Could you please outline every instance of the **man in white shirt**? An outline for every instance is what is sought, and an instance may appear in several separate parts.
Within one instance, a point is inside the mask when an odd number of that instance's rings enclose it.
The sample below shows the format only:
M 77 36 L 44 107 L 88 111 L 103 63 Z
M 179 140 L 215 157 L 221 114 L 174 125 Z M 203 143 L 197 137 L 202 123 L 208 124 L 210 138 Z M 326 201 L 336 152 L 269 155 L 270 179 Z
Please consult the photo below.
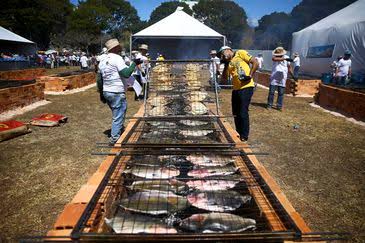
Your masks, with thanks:
M 264 61 L 263 56 L 260 52 L 258 55 L 258 57 L 256 57 L 256 59 L 258 63 L 259 67 L 258 65 L 258 70 L 261 71 L 263 67 L 263 63 Z
M 278 91 L 277 104 L 277 108 L 280 112 L 282 110 L 284 94 L 285 92 L 286 81 L 289 73 L 293 75 L 290 64 L 291 59 L 286 55 L 286 50 L 282 47 L 278 47 L 272 52 L 273 56 L 272 61 L 273 61 L 272 72 L 270 78 L 271 81 L 269 91 L 267 108 L 269 109 L 272 108 L 274 99 L 275 91 L 276 90 Z
M 294 53 L 294 60 L 293 58 L 294 66 L 294 75 L 295 79 L 298 79 L 299 75 L 300 64 L 300 60 L 299 53 L 295 52 L 297 53 Z
M 83 70 L 87 70 L 88 68 L 88 59 L 85 53 L 82 53 L 82 57 L 80 58 L 81 68 Z
M 131 75 L 137 65 L 141 64 L 141 60 L 137 60 L 128 67 L 125 63 L 123 59 L 119 54 L 121 51 L 121 47 L 117 39 L 110 39 L 105 43 L 108 53 L 106 57 L 99 62 L 99 73 L 97 81 L 98 89 L 100 93 L 100 97 L 103 102 L 108 104 L 112 112 L 112 122 L 111 135 L 109 144 L 114 145 L 121 135 L 127 107 L 126 95 L 127 85 L 127 80 Z
M 351 67 L 352 63 L 350 57 L 351 59 L 351 51 L 347 50 L 346 50 L 342 59 L 338 61 L 336 71 L 336 78 L 337 84 L 346 84 L 346 81 L 352 78 L 351 77 L 352 72 Z
M 219 68 L 220 66 L 220 58 L 217 57 L 217 51 L 215 50 L 211 50 L 210 53 L 210 62 L 209 67 L 210 77 L 210 81 L 213 87 L 214 87 L 213 84 L 214 86 L 216 81 L 218 86 L 218 77 L 220 74 Z

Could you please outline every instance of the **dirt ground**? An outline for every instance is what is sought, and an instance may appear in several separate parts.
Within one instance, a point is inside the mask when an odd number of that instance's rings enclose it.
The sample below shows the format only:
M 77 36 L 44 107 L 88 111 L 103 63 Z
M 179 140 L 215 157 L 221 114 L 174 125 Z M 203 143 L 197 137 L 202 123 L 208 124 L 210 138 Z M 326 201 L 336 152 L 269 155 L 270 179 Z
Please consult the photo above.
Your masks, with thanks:
M 311 99 L 286 97 L 284 111 L 266 110 L 264 106 L 268 90 L 258 89 L 254 95 L 250 113 L 251 117 L 251 134 L 249 142 L 257 147 L 255 151 L 270 152 L 269 156 L 258 157 L 279 184 L 290 201 L 314 231 L 343 231 L 355 233 L 354 241 L 362 242 L 359 234 L 365 230 L 365 187 L 365 129 L 347 121 L 309 106 Z M 32 127 L 33 133 L 0 143 L 0 191 L 2 192 L 0 210 L 3 219 L 0 223 L 0 240 L 13 241 L 24 235 L 43 235 L 49 230 L 64 207 L 98 167 L 104 157 L 91 155 L 91 151 L 97 151 L 95 145 L 97 141 L 108 141 L 104 132 L 110 127 L 111 115 L 108 107 L 99 102 L 96 88 L 79 93 L 57 96 L 46 96 L 51 103 L 16 118 L 22 121 L 29 121 L 32 116 L 45 112 L 51 112 L 63 114 L 69 117 L 68 123 L 60 127 L 50 128 Z M 225 90 L 220 93 L 222 103 L 221 110 L 230 116 L 230 90 Z M 141 103 L 133 101 L 133 93 L 128 92 L 128 116 L 134 115 Z M 294 125 L 298 125 L 299 129 L 294 129 Z

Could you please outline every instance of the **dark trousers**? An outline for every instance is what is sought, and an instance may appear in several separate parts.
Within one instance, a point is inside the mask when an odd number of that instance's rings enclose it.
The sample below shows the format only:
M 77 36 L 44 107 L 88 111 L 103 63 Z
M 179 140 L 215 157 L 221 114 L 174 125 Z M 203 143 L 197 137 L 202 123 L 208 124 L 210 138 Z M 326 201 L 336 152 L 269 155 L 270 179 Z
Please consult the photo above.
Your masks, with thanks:
M 142 87 L 142 91 L 140 95 L 138 97 L 135 93 L 135 100 L 142 99 L 143 99 L 144 95 L 143 96 L 144 92 L 144 84 L 142 83 L 141 76 L 139 75 L 133 75 L 136 80 Z
M 239 90 L 233 90 L 232 93 L 232 112 L 234 116 L 234 118 L 236 130 L 239 134 L 241 138 L 247 140 L 249 135 L 249 127 L 250 129 L 249 120 L 249 113 L 248 111 L 251 100 L 253 93 L 254 87 L 249 87 L 251 88 L 246 88 Z

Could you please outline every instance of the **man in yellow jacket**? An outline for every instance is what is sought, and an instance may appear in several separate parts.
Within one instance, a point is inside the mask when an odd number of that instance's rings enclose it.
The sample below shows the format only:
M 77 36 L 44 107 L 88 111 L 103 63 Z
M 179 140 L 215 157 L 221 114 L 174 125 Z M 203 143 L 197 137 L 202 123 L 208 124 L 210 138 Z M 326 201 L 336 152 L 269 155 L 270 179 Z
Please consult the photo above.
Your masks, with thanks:
M 250 55 L 245 50 L 241 50 L 233 51 L 229 46 L 223 46 L 219 51 L 218 56 L 225 65 L 222 75 L 222 81 L 226 81 L 230 76 L 232 80 L 233 86 L 232 97 L 231 101 L 232 105 L 232 111 L 234 118 L 236 130 L 240 136 L 240 140 L 244 142 L 248 141 L 249 133 L 249 113 L 248 111 L 251 100 L 253 94 L 254 86 L 254 82 L 253 78 L 252 78 L 258 67 L 258 63 L 256 59 Z

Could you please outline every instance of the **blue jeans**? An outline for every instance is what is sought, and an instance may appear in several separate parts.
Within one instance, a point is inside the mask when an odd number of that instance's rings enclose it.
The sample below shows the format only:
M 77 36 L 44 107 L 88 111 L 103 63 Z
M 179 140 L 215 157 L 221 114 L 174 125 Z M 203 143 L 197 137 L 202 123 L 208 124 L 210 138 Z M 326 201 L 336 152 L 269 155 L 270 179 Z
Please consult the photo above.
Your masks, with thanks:
M 253 87 L 249 87 L 251 88 L 246 88 L 239 90 L 233 90 L 232 93 L 232 112 L 234 116 L 234 119 L 236 130 L 239 134 L 241 139 L 245 139 L 246 140 L 248 139 L 250 126 L 249 121 L 249 114 L 248 110 L 251 100 L 253 93 Z
M 293 74 L 296 79 L 297 77 L 298 79 L 299 73 L 300 66 L 295 66 L 294 69 L 294 74 Z
M 125 114 L 127 109 L 127 102 L 125 93 L 116 93 L 108 92 L 104 91 L 103 94 L 104 98 L 106 99 L 107 103 L 110 108 L 112 112 L 112 120 L 111 135 L 110 142 L 114 143 L 119 139 L 125 118 Z
M 274 99 L 275 92 L 276 88 L 278 91 L 277 104 L 277 108 L 280 109 L 282 108 L 283 104 L 283 100 L 285 91 L 285 87 L 274 85 L 270 85 L 268 99 L 268 106 L 271 107 L 272 107 Z

